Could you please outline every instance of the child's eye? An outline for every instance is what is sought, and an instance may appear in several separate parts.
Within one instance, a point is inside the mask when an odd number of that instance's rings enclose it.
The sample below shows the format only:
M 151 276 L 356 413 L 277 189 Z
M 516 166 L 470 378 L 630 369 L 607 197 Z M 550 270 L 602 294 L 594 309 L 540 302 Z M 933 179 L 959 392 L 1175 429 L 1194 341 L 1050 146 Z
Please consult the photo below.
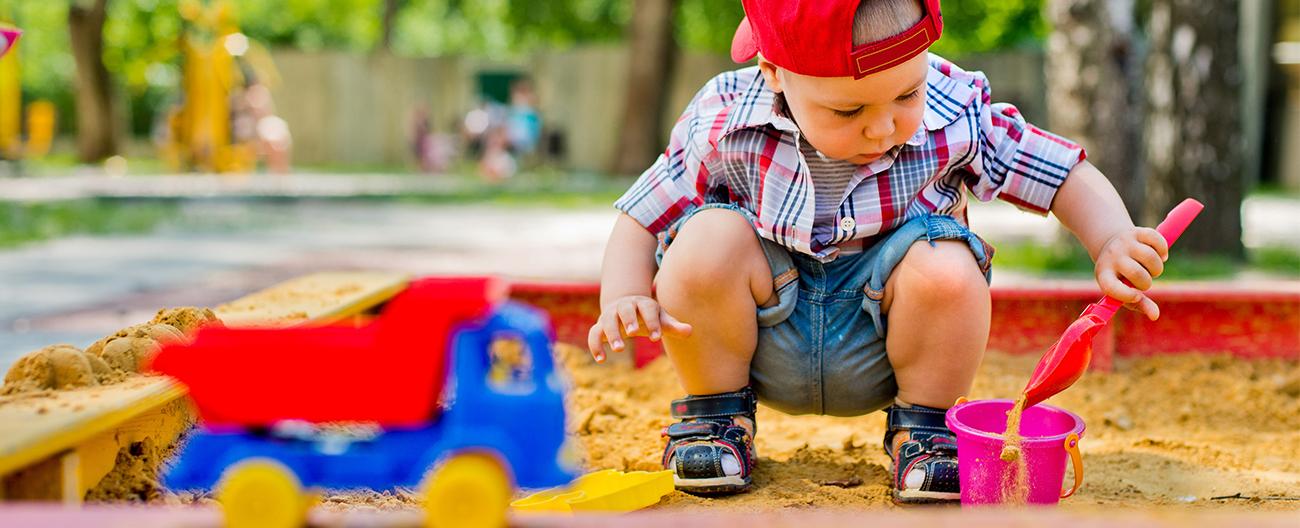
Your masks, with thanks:
M 905 102 L 913 100 L 919 97 L 921 92 L 917 89 L 908 94 L 898 97 L 898 102 Z
M 832 109 L 833 112 L 838 116 L 847 118 L 852 117 L 860 113 L 863 108 L 864 107 L 860 106 L 852 110 L 842 110 Z

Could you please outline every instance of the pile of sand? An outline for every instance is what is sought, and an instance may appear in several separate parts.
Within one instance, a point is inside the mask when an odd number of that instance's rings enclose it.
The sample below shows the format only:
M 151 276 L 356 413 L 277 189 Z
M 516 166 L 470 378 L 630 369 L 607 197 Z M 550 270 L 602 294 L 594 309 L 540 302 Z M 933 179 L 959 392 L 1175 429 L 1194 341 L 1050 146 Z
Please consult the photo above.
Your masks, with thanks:
M 201 326 L 221 323 L 210 309 L 184 307 L 160 310 L 151 321 L 122 329 L 95 342 L 83 351 L 71 345 L 65 344 L 52 345 L 25 355 L 18 359 L 6 374 L 0 394 L 14 394 L 44 390 L 59 390 L 116 383 L 131 375 L 138 373 L 163 343 L 182 341 Z
M 1120 360 L 1114 372 L 1092 372 L 1067 391 L 1047 402 L 1080 414 L 1089 426 L 1081 443 L 1085 468 L 1084 488 L 1065 505 L 1185 505 L 1282 509 L 1300 508 L 1300 404 L 1300 362 L 1276 360 L 1247 361 L 1224 356 L 1187 356 Z M 879 446 L 884 432 L 883 412 L 857 418 L 785 415 L 760 406 L 756 446 L 759 461 L 752 493 L 717 499 L 703 499 L 675 491 L 658 508 L 718 508 L 746 511 L 812 507 L 875 507 L 891 505 L 889 461 Z M 657 470 L 662 450 L 661 429 L 670 423 L 668 401 L 682 395 L 670 365 L 663 357 L 636 371 L 627 365 L 597 366 L 585 350 L 561 345 L 556 353 L 573 378 L 574 387 L 570 395 L 573 427 L 587 452 L 588 467 L 594 469 Z M 981 368 L 971 398 L 1011 398 L 1023 388 L 1037 358 L 990 353 Z M 1214 499 L 1239 494 L 1246 498 Z

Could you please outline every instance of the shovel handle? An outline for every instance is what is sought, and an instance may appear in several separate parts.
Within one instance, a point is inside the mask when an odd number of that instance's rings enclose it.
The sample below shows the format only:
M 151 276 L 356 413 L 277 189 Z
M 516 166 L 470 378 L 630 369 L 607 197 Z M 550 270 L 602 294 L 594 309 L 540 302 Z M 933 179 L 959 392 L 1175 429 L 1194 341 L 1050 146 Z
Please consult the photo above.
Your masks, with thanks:
M 1163 221 L 1155 228 L 1165 239 L 1168 246 L 1172 247 L 1190 224 L 1204 208 L 1203 204 L 1193 198 L 1188 198 L 1173 208 Z M 1123 302 L 1108 296 L 1099 303 L 1101 308 L 1108 310 L 1111 315 L 1121 307 Z M 1126 285 L 1132 286 L 1128 280 L 1120 276 L 1120 280 Z

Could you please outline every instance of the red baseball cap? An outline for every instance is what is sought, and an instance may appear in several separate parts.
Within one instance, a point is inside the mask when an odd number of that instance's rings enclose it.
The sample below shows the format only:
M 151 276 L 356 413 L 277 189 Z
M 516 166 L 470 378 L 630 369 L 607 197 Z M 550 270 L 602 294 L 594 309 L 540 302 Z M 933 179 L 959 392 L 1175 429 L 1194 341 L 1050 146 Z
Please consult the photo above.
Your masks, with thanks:
M 742 0 L 746 17 L 740 24 L 733 39 L 730 55 L 735 62 L 747 62 L 761 52 L 766 60 L 799 74 L 822 77 L 849 77 L 860 78 L 898 65 L 923 52 L 941 37 L 943 23 L 939 0 L 919 0 L 925 12 L 921 20 L 903 33 L 882 41 L 854 47 L 852 34 L 855 14 L 862 0 Z

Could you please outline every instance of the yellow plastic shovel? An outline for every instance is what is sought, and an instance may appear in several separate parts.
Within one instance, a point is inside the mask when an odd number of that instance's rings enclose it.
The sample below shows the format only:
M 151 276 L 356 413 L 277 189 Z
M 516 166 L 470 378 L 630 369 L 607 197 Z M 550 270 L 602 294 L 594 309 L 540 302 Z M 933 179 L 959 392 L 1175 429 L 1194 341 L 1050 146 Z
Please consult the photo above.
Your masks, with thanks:
M 656 504 L 665 496 L 674 490 L 672 471 L 668 470 L 649 472 L 642 471 L 624 472 L 613 470 L 602 470 L 585 475 L 576 479 L 568 486 L 545 490 L 512 502 L 511 506 L 516 512 L 570 514 L 576 512 L 630 512 Z

